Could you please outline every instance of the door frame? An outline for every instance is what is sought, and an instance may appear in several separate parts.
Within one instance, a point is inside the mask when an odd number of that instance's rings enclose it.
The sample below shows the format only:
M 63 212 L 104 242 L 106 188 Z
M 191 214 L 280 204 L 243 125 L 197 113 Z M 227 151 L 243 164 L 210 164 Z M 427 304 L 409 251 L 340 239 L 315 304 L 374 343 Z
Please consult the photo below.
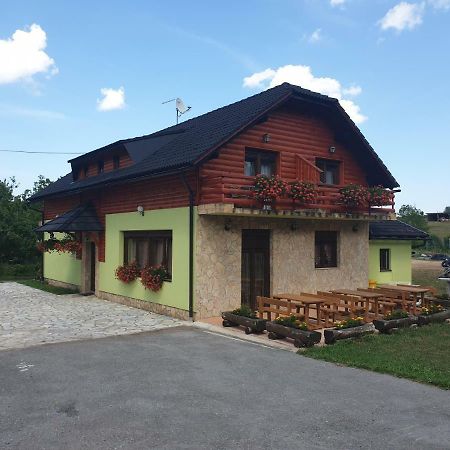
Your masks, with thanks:
M 81 294 L 96 294 L 98 285 L 98 247 L 96 241 L 87 237 L 83 239 L 82 258 L 81 290 Z M 94 275 L 94 280 L 92 280 L 92 275 Z M 92 268 L 92 262 L 95 265 Z
M 242 270 L 244 261 L 243 257 L 246 250 L 254 250 L 263 251 L 265 256 L 264 269 L 264 275 L 265 283 L 263 296 L 270 296 L 271 288 L 271 238 L 272 234 L 270 229 L 242 229 L 241 232 L 242 239 L 241 248 L 241 278 L 242 276 Z M 250 298 L 250 304 L 254 298 L 255 304 L 255 308 L 257 307 L 254 283 L 254 268 L 251 264 L 250 270 L 253 274 L 250 274 L 250 279 L 253 283 L 251 283 L 249 296 Z M 242 279 L 241 279 L 241 306 L 243 298 Z

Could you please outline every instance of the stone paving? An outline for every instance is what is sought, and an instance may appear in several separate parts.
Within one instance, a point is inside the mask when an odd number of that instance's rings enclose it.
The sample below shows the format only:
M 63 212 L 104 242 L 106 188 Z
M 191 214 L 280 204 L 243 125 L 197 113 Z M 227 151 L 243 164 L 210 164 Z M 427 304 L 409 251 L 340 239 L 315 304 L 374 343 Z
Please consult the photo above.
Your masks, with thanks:
M 82 296 L 77 294 L 57 295 L 12 282 L 0 283 L 0 350 L 29 347 L 42 344 L 129 334 L 147 331 L 152 331 L 187 324 L 185 322 L 165 316 L 118 304 L 99 299 L 93 296 Z

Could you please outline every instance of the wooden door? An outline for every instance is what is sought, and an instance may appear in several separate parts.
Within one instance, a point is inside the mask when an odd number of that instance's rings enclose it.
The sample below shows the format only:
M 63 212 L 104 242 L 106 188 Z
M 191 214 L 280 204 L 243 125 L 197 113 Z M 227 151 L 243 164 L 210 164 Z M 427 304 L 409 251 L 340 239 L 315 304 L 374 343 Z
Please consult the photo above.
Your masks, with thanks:
M 242 230 L 242 254 L 241 277 L 241 303 L 255 310 L 257 309 L 256 296 L 270 296 L 270 230 Z

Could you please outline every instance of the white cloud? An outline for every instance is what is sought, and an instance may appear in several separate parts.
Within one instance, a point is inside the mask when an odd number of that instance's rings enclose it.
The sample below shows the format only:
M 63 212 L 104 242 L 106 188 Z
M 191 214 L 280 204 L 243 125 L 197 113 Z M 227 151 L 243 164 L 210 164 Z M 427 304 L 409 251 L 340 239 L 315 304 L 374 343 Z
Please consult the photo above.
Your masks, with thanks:
M 14 106 L 9 105 L 5 104 L 0 104 L 0 116 L 7 117 L 17 116 L 18 117 L 27 117 L 35 119 L 46 119 L 51 120 L 58 119 L 56 120 L 66 119 L 66 116 L 62 113 L 55 111 L 39 109 L 33 109 Z
M 351 86 L 343 89 L 342 92 L 344 95 L 353 96 L 357 96 L 361 94 L 362 90 L 361 86 L 353 85 Z
M 58 70 L 53 59 L 44 51 L 47 45 L 47 39 L 45 31 L 38 24 L 32 24 L 28 30 L 16 30 L 13 34 L 11 38 L 0 40 L 0 84 L 12 83 L 23 80 L 26 81 L 32 81 L 32 77 L 39 73 L 50 75 L 56 74 Z
M 265 89 L 279 85 L 285 82 L 300 86 L 304 88 L 330 96 L 338 99 L 343 107 L 355 123 L 362 123 L 368 118 L 362 114 L 359 107 L 351 100 L 344 98 L 347 95 L 356 95 L 361 92 L 361 88 L 357 86 L 353 86 L 346 89 L 343 89 L 339 81 L 333 78 L 327 77 L 315 77 L 312 72 L 310 66 L 298 65 L 284 65 L 275 70 L 270 68 L 260 72 L 255 73 L 248 77 L 244 77 L 243 86 L 250 88 L 260 88 Z
M 339 6 L 344 4 L 346 0 L 330 0 L 330 5 L 334 7 L 335 6 Z
M 101 94 L 103 98 L 97 100 L 97 109 L 100 111 L 107 111 L 119 109 L 123 109 L 125 106 L 125 92 L 123 87 L 118 88 L 120 89 L 104 88 L 101 89 Z
M 390 9 L 382 19 L 378 22 L 382 30 L 386 30 L 391 28 L 400 31 L 407 29 L 413 29 L 422 23 L 425 7 L 425 3 L 410 3 L 402 1 Z
M 433 7 L 436 9 L 440 9 L 449 10 L 450 8 L 450 0 L 428 0 L 428 3 Z
M 308 42 L 313 43 L 313 44 L 318 42 L 322 40 L 322 35 L 321 28 L 317 28 L 308 38 Z

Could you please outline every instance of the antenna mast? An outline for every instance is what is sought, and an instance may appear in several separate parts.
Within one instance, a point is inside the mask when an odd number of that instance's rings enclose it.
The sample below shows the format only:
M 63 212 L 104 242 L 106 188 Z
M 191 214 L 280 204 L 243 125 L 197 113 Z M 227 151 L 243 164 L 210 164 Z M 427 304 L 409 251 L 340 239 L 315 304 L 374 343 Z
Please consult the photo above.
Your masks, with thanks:
M 162 104 L 166 104 L 175 101 L 176 105 L 176 124 L 180 123 L 179 122 L 179 118 L 191 109 L 191 105 L 186 107 L 184 103 L 181 99 L 182 98 L 175 98 L 162 102 Z

